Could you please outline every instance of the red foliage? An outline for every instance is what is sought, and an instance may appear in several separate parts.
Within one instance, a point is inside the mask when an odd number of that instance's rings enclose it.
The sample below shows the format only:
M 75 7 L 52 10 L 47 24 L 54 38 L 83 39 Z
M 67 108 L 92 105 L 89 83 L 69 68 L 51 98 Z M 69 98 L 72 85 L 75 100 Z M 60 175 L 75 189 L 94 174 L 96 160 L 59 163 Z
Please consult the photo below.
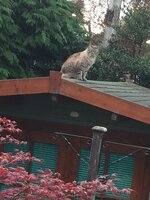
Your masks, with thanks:
M 0 199 L 6 200 L 9 199 L 13 199 L 40 200 L 44 199 L 59 200 L 66 200 L 72 197 L 77 197 L 81 200 L 90 199 L 91 195 L 95 194 L 96 191 L 103 192 L 109 191 L 114 194 L 117 194 L 121 192 L 128 194 L 129 194 L 133 191 L 130 189 L 124 189 L 120 191 L 117 189 L 112 179 L 107 179 L 107 177 L 103 176 L 101 181 L 98 179 L 91 182 L 83 181 L 85 182 L 78 183 L 75 181 L 69 183 L 65 183 L 64 181 L 60 179 L 60 174 L 58 173 L 53 174 L 49 168 L 44 171 L 40 170 L 38 174 L 29 173 L 22 167 L 18 167 L 18 162 L 33 161 L 42 162 L 42 160 L 35 158 L 31 156 L 30 152 L 27 153 L 20 151 L 14 154 L 10 153 L 1 153 L 0 160 L 0 183 L 4 185 L 9 186 L 9 188 L 0 191 Z M 10 134 L 13 133 L 21 133 L 21 130 L 17 128 L 17 123 L 6 118 L 0 118 L 0 132 L 6 132 Z M 26 144 L 22 140 L 21 142 L 14 138 L 10 135 L 6 135 L 5 137 L 0 136 L 0 144 L 10 143 L 21 144 Z
M 17 128 L 17 123 L 14 121 L 12 121 L 8 119 L 5 117 L 0 117 L 0 133 L 4 132 L 9 133 L 20 133 L 23 131 L 21 129 Z

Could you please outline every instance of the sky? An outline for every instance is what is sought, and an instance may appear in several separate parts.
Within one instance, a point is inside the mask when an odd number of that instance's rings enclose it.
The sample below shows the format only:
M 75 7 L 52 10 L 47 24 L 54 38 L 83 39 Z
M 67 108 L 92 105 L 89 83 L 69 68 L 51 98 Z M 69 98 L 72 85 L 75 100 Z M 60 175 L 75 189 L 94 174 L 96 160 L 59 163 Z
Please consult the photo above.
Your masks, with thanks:
M 98 33 L 102 31 L 102 28 L 100 24 L 101 24 L 104 18 L 107 8 L 107 1 L 105 0 L 103 0 L 103 4 L 100 3 L 100 0 L 84 0 L 85 6 L 85 20 L 90 21 L 91 21 L 91 25 L 92 31 Z
M 103 29 L 102 23 L 104 19 L 105 14 L 108 7 L 109 1 L 107 0 L 84 0 L 85 6 L 85 20 L 88 21 L 90 20 L 91 24 L 92 32 L 96 33 L 100 33 Z M 123 6 L 128 7 L 130 4 L 131 0 L 123 0 L 122 5 L 122 9 L 125 7 Z M 124 14 L 122 10 L 120 17 L 124 16 Z

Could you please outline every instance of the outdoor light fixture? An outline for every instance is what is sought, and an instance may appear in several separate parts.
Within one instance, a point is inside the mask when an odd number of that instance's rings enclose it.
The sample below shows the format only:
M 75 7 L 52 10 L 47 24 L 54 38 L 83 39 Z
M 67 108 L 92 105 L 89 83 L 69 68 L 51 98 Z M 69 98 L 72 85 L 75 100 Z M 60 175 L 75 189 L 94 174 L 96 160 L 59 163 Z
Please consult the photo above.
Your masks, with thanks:
M 70 116 L 74 118 L 78 118 L 79 117 L 79 113 L 75 111 L 71 111 L 70 114 Z
M 118 115 L 116 113 L 112 113 L 111 116 L 111 121 L 117 121 Z
M 51 96 L 51 100 L 52 104 L 57 104 L 58 102 L 58 95 L 56 94 L 52 94 Z

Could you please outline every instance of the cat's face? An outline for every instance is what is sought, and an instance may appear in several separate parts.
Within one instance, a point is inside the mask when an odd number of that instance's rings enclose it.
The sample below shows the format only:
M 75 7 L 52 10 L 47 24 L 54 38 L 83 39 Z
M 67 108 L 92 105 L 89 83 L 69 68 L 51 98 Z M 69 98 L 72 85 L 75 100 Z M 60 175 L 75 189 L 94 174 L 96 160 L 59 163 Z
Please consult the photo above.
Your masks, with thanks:
M 96 54 L 97 54 L 99 50 L 99 46 L 95 44 L 90 44 L 88 48 L 90 51 Z

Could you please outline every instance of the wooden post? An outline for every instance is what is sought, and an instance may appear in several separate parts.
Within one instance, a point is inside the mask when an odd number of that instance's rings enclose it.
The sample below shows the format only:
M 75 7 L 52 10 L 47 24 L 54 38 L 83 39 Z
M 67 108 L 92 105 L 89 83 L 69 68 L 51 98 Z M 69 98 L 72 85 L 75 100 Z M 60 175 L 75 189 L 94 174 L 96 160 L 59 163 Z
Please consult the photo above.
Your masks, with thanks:
M 98 172 L 100 164 L 99 162 L 100 160 L 100 156 L 101 152 L 102 144 L 103 137 L 105 133 L 108 130 L 105 127 L 95 126 L 92 129 L 93 135 L 91 148 L 90 155 L 89 167 L 88 172 L 88 176 L 87 181 L 91 181 L 95 180 L 98 176 Z M 95 199 L 95 195 L 93 195 L 92 197 L 91 195 L 91 200 L 94 200 Z

